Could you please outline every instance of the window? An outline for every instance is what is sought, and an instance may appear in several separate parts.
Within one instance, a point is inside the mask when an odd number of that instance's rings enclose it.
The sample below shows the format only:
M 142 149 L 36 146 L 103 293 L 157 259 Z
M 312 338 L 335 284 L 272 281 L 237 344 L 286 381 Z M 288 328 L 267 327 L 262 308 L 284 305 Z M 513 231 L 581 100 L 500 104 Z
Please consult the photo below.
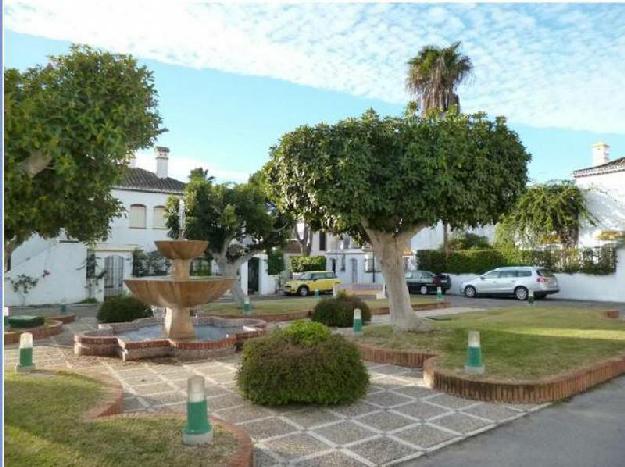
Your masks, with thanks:
M 319 232 L 319 250 L 321 251 L 325 251 L 326 249 L 326 233 L 324 232 Z
M 546 269 L 537 269 L 536 273 L 540 276 L 551 278 L 555 277 L 555 275 L 550 271 Z M 530 274 L 531 276 L 531 271 Z
M 517 277 L 518 273 L 518 272 L 513 270 L 511 271 L 501 271 L 499 277 L 500 278 L 510 278 Z
M 153 212 L 153 228 L 158 229 L 166 229 L 166 208 L 163 206 L 155 206 Z
M 130 206 L 129 217 L 129 228 L 139 228 L 146 229 L 146 219 L 147 211 L 145 205 L 134 204 Z
M 485 279 L 494 279 L 499 277 L 499 271 L 489 271 L 483 275 Z
M 379 260 L 376 260 L 375 256 L 371 254 L 367 254 L 365 257 L 365 272 L 371 273 L 372 272 L 379 272 L 381 271 L 380 267 Z
M 533 274 L 532 273 L 531 271 L 524 270 L 520 270 L 522 271 L 518 271 L 518 277 L 529 277 Z
M 340 267 L 340 271 L 345 271 L 346 269 L 346 256 L 344 253 L 341 257 Z

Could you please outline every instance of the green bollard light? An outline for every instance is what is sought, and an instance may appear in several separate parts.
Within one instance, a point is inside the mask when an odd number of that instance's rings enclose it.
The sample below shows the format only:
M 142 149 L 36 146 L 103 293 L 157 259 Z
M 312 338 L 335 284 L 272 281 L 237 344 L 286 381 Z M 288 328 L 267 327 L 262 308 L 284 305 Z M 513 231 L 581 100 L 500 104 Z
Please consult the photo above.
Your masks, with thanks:
M 535 298 L 534 296 L 534 292 L 533 290 L 529 290 L 528 295 L 528 304 L 530 305 L 534 305 Z
M 67 311 L 67 305 L 63 303 L 62 305 L 61 303 L 60 312 L 61 314 L 65 314 Z
M 9 307 L 5 306 L 3 308 L 3 317 L 4 329 L 6 330 L 8 326 L 9 311 Z
M 212 427 L 208 418 L 208 410 L 205 392 L 205 380 L 203 376 L 198 375 L 188 378 L 187 418 L 187 422 L 183 432 L 183 444 L 188 445 L 200 445 L 209 444 L 213 438 L 213 432 Z
M 320 293 L 319 289 L 316 289 L 314 294 L 315 296 L 315 298 L 319 298 L 320 294 Z
M 244 299 L 243 307 L 243 311 L 245 315 L 251 315 L 252 313 L 252 307 L 250 299 L 246 296 Z
M 442 289 L 440 286 L 437 286 L 436 293 L 436 298 L 438 301 L 442 301 L 443 300 L 443 296 Z
M 482 360 L 479 331 L 469 331 L 468 336 L 468 341 L 467 360 L 465 364 L 465 372 L 472 374 L 483 374 L 485 370 Z
M 21 372 L 29 372 L 35 369 L 33 361 L 33 335 L 29 332 L 24 332 L 20 335 L 19 350 L 19 362 L 16 367 L 16 371 Z
M 359 336 L 362 335 L 362 313 L 360 309 L 355 307 L 354 312 L 353 327 L 353 331 L 355 336 Z

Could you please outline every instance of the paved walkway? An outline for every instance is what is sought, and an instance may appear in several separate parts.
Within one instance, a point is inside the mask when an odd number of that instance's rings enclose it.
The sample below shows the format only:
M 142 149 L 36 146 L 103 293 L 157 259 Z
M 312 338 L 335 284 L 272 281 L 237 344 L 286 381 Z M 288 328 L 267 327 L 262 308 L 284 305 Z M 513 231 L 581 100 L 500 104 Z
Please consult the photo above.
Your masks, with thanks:
M 255 441 L 256 465 L 263 466 L 292 464 L 315 466 L 369 466 L 393 464 L 409 461 L 539 409 L 544 406 L 482 403 L 454 397 L 425 388 L 420 371 L 391 365 L 368 364 L 371 386 L 365 398 L 351 406 L 333 407 L 310 407 L 266 408 L 249 403 L 238 395 L 234 379 L 239 362 L 238 355 L 211 361 L 185 362 L 169 359 L 122 363 L 118 358 L 74 357 L 72 346 L 73 332 L 95 328 L 94 318 L 83 318 L 67 327 L 63 334 L 36 344 L 35 353 L 36 365 L 40 368 L 61 368 L 103 373 L 117 378 L 124 386 L 124 411 L 184 411 L 187 377 L 197 374 L 205 376 L 209 407 L 213 414 L 244 427 Z M 5 349 L 5 368 L 10 369 L 16 364 L 17 350 L 12 346 Z

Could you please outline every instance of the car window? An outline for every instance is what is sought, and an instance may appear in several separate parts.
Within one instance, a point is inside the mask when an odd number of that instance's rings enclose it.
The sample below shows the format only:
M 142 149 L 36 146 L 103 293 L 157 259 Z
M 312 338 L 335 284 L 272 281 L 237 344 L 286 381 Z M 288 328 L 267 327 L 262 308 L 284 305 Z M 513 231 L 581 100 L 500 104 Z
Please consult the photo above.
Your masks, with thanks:
M 528 277 L 532 275 L 532 272 L 530 271 L 524 270 L 520 270 L 522 271 L 518 271 L 518 276 L 521 277 Z
M 325 274 L 325 278 L 327 279 L 331 279 L 335 278 L 334 273 L 330 272 L 326 272 Z
M 488 271 L 483 275 L 485 279 L 494 279 L 499 277 L 499 271 Z
M 421 271 L 422 278 L 427 279 L 432 279 L 435 277 L 434 274 L 428 271 L 423 271 L 422 273 Z
M 310 280 L 311 278 L 311 274 L 309 273 L 304 273 L 298 278 L 301 280 Z
M 500 271 L 499 276 L 501 278 L 510 278 L 517 277 L 518 273 L 518 272 L 513 270 L 511 271 Z
M 550 270 L 544 269 L 539 269 L 536 271 L 539 276 L 548 277 L 555 277 L 555 275 Z

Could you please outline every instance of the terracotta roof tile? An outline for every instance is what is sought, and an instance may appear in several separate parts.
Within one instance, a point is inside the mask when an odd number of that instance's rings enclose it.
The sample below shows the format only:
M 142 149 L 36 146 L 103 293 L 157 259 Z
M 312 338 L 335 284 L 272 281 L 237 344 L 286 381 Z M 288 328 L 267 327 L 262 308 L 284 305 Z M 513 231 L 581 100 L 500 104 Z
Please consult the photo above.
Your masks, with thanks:
M 120 184 L 116 186 L 116 188 L 136 190 L 157 192 L 174 193 L 182 193 L 186 184 L 178 180 L 169 177 L 165 178 L 159 178 L 155 173 L 139 168 L 128 168 L 124 178 Z
M 625 157 L 621 157 L 606 163 L 597 166 L 579 169 L 573 172 L 573 177 L 579 177 L 596 175 L 615 172 L 625 171 Z

